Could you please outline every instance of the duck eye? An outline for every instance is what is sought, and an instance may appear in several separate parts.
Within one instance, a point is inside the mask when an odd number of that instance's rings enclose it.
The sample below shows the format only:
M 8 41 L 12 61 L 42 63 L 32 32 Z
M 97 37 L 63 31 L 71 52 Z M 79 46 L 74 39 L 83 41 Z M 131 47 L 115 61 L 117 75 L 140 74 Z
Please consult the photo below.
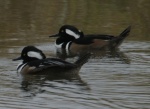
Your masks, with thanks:
M 64 32 L 64 30 L 60 31 L 63 32 Z
M 23 54 L 23 56 L 26 56 L 26 54 Z

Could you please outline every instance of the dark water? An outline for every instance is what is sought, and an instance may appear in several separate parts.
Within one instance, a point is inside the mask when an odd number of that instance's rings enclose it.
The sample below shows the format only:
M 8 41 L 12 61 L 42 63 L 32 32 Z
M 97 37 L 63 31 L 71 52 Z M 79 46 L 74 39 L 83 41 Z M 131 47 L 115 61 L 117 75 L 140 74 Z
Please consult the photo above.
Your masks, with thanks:
M 75 109 L 150 109 L 150 37 L 149 33 L 150 27 L 150 0 L 125 0 L 127 1 L 119 0 L 89 0 L 87 1 L 81 0 L 28 0 L 24 1 L 16 0 L 0 0 L 0 74 L 0 108 L 3 109 Z M 55 39 L 50 39 L 46 36 L 58 32 L 59 27 L 64 24 L 68 24 L 75 25 L 86 33 L 105 33 L 115 35 L 117 35 L 129 25 L 132 25 L 132 30 L 130 35 L 120 47 L 120 49 L 115 56 L 106 54 L 101 57 L 98 55 L 91 57 L 87 63 L 83 65 L 78 75 L 70 77 L 57 77 L 53 78 L 49 76 L 33 76 L 21 78 L 16 72 L 16 67 L 19 62 L 13 62 L 12 59 L 20 55 L 20 52 L 25 45 L 34 45 L 43 50 L 47 57 L 56 57 L 54 43 Z

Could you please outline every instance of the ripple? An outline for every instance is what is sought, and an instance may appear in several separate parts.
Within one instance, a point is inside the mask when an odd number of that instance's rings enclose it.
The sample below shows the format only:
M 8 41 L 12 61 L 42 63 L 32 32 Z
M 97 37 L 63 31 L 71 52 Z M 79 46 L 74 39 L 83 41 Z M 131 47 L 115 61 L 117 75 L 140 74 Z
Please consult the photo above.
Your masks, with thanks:
M 57 109 L 59 108 L 64 109 L 78 109 L 76 108 L 84 109 L 88 109 L 90 108 L 97 109 L 101 108 L 106 109 L 129 109 L 133 108 L 134 109 L 143 108 L 148 109 L 150 105 L 149 103 L 150 99 L 150 86 L 149 82 L 150 78 L 149 70 L 150 72 L 149 61 L 150 57 L 149 52 L 149 47 L 147 46 L 148 42 L 139 42 L 140 49 L 138 46 L 138 42 L 131 42 L 129 41 L 122 45 L 121 49 L 122 53 L 118 56 L 91 57 L 87 63 L 82 67 L 79 73 L 79 76 L 71 78 L 58 78 L 53 79 L 48 77 L 42 76 L 32 76 L 24 80 L 19 77 L 16 72 L 16 67 L 19 62 L 13 62 L 9 60 L 13 57 L 9 55 L 8 59 L 4 57 L 1 58 L 0 69 L 0 84 L 1 82 L 0 89 L 0 107 L 6 109 L 14 109 L 19 108 L 26 109 L 33 108 L 31 109 L 37 108 L 35 109 L 41 108 L 50 109 L 48 108 Z M 45 53 L 50 55 L 54 55 L 53 50 L 55 48 L 50 48 L 51 52 L 46 52 L 49 50 L 49 46 L 46 42 L 45 44 L 37 45 L 37 46 L 44 49 Z M 21 47 L 15 50 L 19 53 Z

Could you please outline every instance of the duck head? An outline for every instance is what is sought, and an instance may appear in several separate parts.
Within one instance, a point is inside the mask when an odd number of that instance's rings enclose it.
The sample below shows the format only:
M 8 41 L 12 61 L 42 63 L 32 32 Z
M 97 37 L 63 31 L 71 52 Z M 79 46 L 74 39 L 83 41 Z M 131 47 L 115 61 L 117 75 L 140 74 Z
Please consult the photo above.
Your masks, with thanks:
M 59 29 L 59 33 L 58 33 L 54 35 L 48 36 L 51 37 L 58 37 L 56 41 L 56 45 L 69 42 L 77 39 L 85 37 L 84 36 L 84 35 L 82 31 L 77 29 L 77 28 L 71 25 L 64 25 Z
M 21 53 L 21 56 L 15 59 L 12 59 L 14 60 L 12 61 L 23 60 L 23 64 L 24 63 L 36 60 L 45 59 L 46 57 L 44 53 L 40 50 L 37 48 L 33 46 L 28 46 L 24 47 Z

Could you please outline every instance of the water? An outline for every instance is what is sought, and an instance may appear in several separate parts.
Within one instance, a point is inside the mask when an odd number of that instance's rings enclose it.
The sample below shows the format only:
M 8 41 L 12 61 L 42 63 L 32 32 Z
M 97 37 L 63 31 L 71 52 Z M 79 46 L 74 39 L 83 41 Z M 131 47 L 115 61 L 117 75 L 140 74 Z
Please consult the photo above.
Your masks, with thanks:
M 64 1 L 46 0 L 43 1 L 39 0 L 22 1 L 16 0 L 0 0 L 0 14 L 1 12 L 0 21 L 0 108 L 3 109 L 57 109 L 150 109 L 150 48 L 149 23 L 148 19 L 150 18 L 149 13 L 150 9 L 149 8 L 150 4 L 149 0 L 125 1 L 116 0 L 112 1 L 106 0 L 83 1 L 79 0 L 73 1 L 62 0 Z M 102 56 L 96 55 L 90 58 L 88 62 L 83 65 L 78 75 L 70 77 L 62 77 L 38 76 L 33 76 L 21 78 L 16 72 L 16 67 L 19 62 L 13 62 L 12 59 L 18 57 L 23 47 L 27 45 L 34 45 L 43 50 L 47 57 L 56 57 L 54 43 L 55 39 L 50 39 L 46 36 L 58 32 L 59 27 L 64 24 L 71 24 L 76 26 L 87 33 L 104 33 L 117 35 L 125 28 L 129 25 L 132 25 L 132 30 L 130 35 L 120 47 L 120 49 L 116 55 L 109 55 L 107 54 Z

